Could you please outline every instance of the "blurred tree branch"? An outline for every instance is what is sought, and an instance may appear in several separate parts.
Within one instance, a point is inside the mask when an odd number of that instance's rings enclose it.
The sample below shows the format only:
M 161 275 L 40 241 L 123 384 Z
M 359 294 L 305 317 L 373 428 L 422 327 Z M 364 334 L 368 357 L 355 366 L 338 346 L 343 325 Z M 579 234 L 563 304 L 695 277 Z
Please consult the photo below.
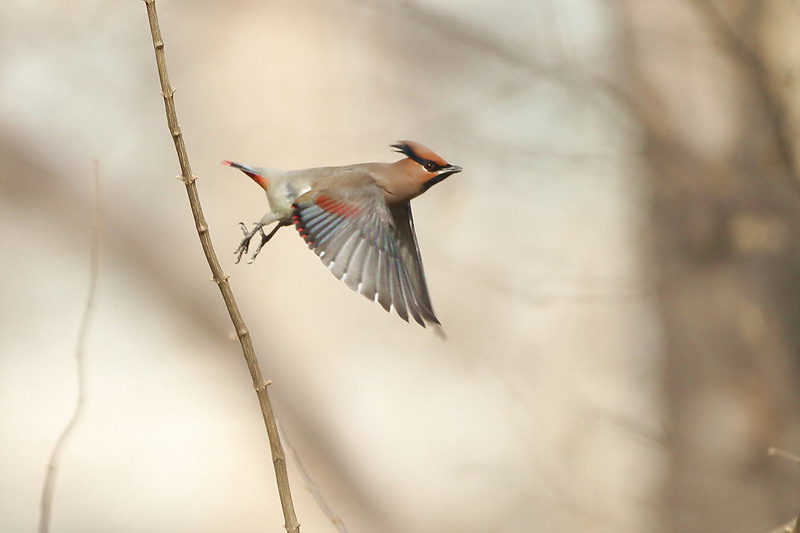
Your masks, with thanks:
M 800 533 L 800 513 L 798 517 L 775 529 L 770 533 Z M 775 456 L 790 460 L 800 466 L 800 456 L 782 449 L 774 447 L 770 447 L 767 453 L 771 456 Z
M 730 27 L 731 13 L 740 8 L 749 15 L 779 4 L 753 1 L 713 4 L 697 0 L 682 2 L 626 0 L 619 4 L 628 36 L 630 91 L 639 99 L 644 137 L 643 162 L 651 169 L 653 265 L 664 337 L 663 384 L 669 462 L 663 486 L 661 531 L 703 532 L 722 528 L 728 531 L 764 531 L 776 516 L 796 513 L 796 484 L 762 456 L 767 443 L 788 439 L 798 427 L 795 356 L 800 338 L 796 332 L 800 293 L 795 282 L 800 268 L 794 236 L 800 227 L 797 197 L 800 191 L 785 103 L 769 75 L 775 76 L 774 59 L 756 44 L 765 38 L 766 26 L 747 19 L 753 34 L 747 37 Z
M 797 529 L 796 527 L 797 521 L 793 519 L 786 523 L 770 531 L 769 533 L 797 533 Z M 800 517 L 798 517 L 798 521 L 800 521 Z
M 267 430 L 286 529 L 288 533 L 299 533 L 299 523 L 296 516 L 290 490 L 285 456 L 268 392 L 269 381 L 264 380 L 249 331 L 241 314 L 226 275 L 223 272 L 213 247 L 195 183 L 196 178 L 192 173 L 187 151 L 177 117 L 174 101 L 174 90 L 171 86 L 168 75 L 164 47 L 156 12 L 155 0 L 144 0 L 146 6 L 161 87 L 161 93 L 164 99 L 168 127 L 174 142 L 181 170 L 181 178 L 185 185 L 197 232 L 212 274 L 213 280 L 218 286 L 240 342 L 259 402 L 265 425 Z
M 794 150 L 792 136 L 787 119 L 788 114 L 784 104 L 770 83 L 770 72 L 760 55 L 756 52 L 754 44 L 741 32 L 737 31 L 711 0 L 692 0 L 698 11 L 702 16 L 712 34 L 730 55 L 734 63 L 746 77 L 762 101 L 769 119 L 766 123 L 773 131 L 776 148 L 788 172 L 791 187 L 800 196 L 800 178 Z M 750 4 L 756 9 L 764 8 L 756 4 Z M 752 26 L 752 21 L 748 20 L 748 25 Z
M 282 426 L 279 421 L 279 432 L 287 448 L 294 458 L 294 463 L 304 482 L 308 491 L 310 492 L 319 509 L 334 526 L 339 533 L 348 533 L 348 529 L 339 515 L 330 507 L 319 486 L 312 478 L 308 472 L 297 450 L 293 447 Z
M 525 50 L 514 47 L 495 38 L 484 29 L 469 24 L 466 20 L 454 17 L 449 13 L 430 8 L 422 3 L 410 0 L 399 2 L 378 1 L 369 5 L 382 10 L 396 9 L 416 25 L 426 28 L 444 42 L 457 43 L 482 52 L 513 69 L 523 73 L 528 77 L 550 80 L 572 90 L 579 90 L 583 98 L 593 101 L 598 107 L 606 106 L 609 118 L 629 124 L 626 120 L 630 114 L 635 124 L 643 112 L 639 100 L 627 87 L 604 75 L 573 64 L 565 58 L 560 61 L 540 61 Z M 605 96 L 608 97 L 618 105 L 609 106 Z
M 51 453 L 47 468 L 41 496 L 40 511 L 39 533 L 47 533 L 50 529 L 54 491 L 61 458 L 68 442 L 77 427 L 85 412 L 86 396 L 86 382 L 85 359 L 86 344 L 94 311 L 99 276 L 100 254 L 102 239 L 102 220 L 98 163 L 95 159 L 93 167 L 94 171 L 94 203 L 91 228 L 90 263 L 89 285 L 75 349 L 75 357 L 77 377 L 77 400 L 72 416 L 64 428 Z

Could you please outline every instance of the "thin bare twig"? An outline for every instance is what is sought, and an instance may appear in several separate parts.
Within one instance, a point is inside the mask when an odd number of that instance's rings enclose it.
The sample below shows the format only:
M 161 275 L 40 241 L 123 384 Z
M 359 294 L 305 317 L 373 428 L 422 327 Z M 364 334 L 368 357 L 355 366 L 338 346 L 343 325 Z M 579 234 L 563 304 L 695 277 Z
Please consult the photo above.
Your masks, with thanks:
M 292 445 L 279 421 L 278 423 L 279 431 L 281 435 L 282 439 L 292 456 L 296 467 L 309 491 L 314 499 L 318 507 L 322 512 L 335 527 L 339 533 L 348 533 L 348 530 L 340 517 L 334 512 L 325 499 L 319 487 L 313 480 L 307 471 L 296 449 Z
M 95 159 L 94 164 L 94 203 L 91 227 L 92 231 L 90 250 L 90 264 L 89 285 L 83 314 L 76 343 L 75 354 L 77 381 L 77 400 L 72 416 L 64 428 L 52 451 L 48 465 L 43 486 L 40 504 L 39 533 L 48 533 L 51 524 L 53 498 L 59 465 L 67 444 L 77 427 L 84 414 L 86 397 L 85 349 L 95 305 L 99 274 L 100 253 L 102 233 L 101 218 L 100 183 L 98 163 Z
M 288 533 L 300 533 L 299 525 L 294 509 L 289 484 L 284 451 L 282 447 L 268 391 L 269 383 L 263 377 L 249 331 L 243 319 L 228 280 L 228 276 L 224 274 L 212 244 L 207 223 L 203 214 L 195 182 L 196 178 L 192 173 L 184 141 L 178 121 L 174 101 L 174 91 L 169 80 L 163 42 L 157 17 L 155 0 L 144 0 L 146 6 L 167 120 L 168 128 L 173 139 L 181 171 L 181 179 L 185 185 L 196 228 L 203 250 L 212 273 L 213 280 L 218 286 L 240 342 L 243 354 L 248 367 L 259 402 L 264 422 L 267 430 L 280 500 L 285 522 L 285 527 Z

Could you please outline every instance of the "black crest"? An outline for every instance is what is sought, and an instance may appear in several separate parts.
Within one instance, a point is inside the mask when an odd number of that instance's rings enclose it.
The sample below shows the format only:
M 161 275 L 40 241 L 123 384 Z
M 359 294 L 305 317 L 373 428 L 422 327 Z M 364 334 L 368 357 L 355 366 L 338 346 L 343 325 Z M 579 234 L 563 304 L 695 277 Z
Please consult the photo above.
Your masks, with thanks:
M 405 143 L 399 143 L 391 145 L 396 151 L 405 155 L 419 164 L 428 172 L 438 172 L 445 167 L 432 160 L 424 158 L 417 154 L 409 144 Z
M 398 143 L 390 146 L 396 150 L 394 151 L 401 153 L 414 160 L 421 163 L 421 158 L 417 155 L 409 145 L 405 143 Z

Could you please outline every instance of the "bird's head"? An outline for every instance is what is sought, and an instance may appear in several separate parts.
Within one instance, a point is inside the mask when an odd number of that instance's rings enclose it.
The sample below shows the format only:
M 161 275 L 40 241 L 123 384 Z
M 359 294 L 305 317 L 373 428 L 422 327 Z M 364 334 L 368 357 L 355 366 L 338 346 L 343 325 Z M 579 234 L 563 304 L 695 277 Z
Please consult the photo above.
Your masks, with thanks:
M 407 156 L 406 161 L 414 162 L 409 167 L 408 171 L 411 172 L 413 179 L 421 184 L 423 192 L 452 175 L 461 171 L 463 169 L 456 165 L 449 164 L 446 160 L 428 148 L 419 143 L 412 141 L 399 141 L 391 146 L 398 152 Z

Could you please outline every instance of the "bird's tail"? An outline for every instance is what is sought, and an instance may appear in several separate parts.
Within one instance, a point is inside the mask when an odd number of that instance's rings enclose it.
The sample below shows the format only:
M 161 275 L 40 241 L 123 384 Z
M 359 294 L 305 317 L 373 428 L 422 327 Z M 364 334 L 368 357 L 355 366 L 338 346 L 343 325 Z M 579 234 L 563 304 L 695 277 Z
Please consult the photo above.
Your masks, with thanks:
M 225 160 L 221 164 L 239 169 L 265 190 L 269 187 L 269 180 L 265 175 L 264 170 L 231 161 Z

